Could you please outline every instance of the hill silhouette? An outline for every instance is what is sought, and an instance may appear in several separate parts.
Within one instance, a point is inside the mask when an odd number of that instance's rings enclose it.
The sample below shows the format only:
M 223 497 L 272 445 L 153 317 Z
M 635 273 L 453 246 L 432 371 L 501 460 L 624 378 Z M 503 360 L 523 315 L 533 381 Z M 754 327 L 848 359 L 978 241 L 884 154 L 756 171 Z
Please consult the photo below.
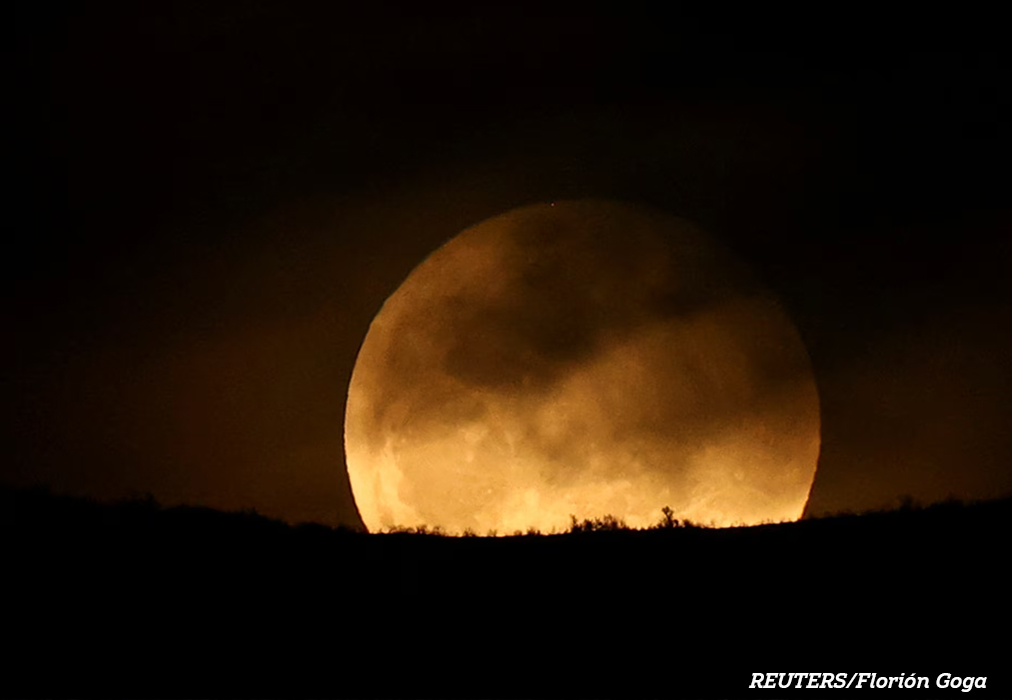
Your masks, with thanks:
M 549 536 L 455 537 L 405 532 L 372 535 L 311 524 L 293 526 L 249 511 L 226 513 L 199 507 L 163 508 L 149 497 L 109 505 L 35 490 L 1 489 L 0 496 L 6 577 L 14 585 L 6 600 L 16 647 L 8 689 L 19 695 L 101 692 L 106 695 L 290 695 L 306 688 L 325 696 L 479 696 L 638 695 L 748 697 L 749 672 L 769 670 L 998 673 L 998 651 L 989 636 L 1009 616 L 1004 563 L 1012 513 L 1012 499 L 971 504 L 955 503 L 735 529 L 708 529 L 675 522 L 650 530 L 624 530 L 616 520 L 576 523 L 570 533 Z

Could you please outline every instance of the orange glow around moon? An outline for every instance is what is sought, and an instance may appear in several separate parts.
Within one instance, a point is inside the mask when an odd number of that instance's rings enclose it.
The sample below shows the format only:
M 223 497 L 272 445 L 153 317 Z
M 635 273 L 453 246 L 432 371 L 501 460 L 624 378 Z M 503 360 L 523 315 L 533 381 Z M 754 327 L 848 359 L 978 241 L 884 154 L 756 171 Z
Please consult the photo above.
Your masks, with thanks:
M 438 526 L 450 533 L 565 529 L 571 520 L 612 515 L 637 528 L 656 524 L 665 505 L 679 518 L 719 526 L 799 519 L 815 475 L 820 439 L 818 397 L 807 353 L 794 326 L 773 297 L 733 257 L 706 234 L 685 221 L 627 204 L 587 200 L 539 205 L 514 210 L 465 230 L 425 259 L 386 302 L 371 325 L 358 356 L 348 394 L 345 441 L 349 477 L 359 512 L 371 532 L 397 526 Z

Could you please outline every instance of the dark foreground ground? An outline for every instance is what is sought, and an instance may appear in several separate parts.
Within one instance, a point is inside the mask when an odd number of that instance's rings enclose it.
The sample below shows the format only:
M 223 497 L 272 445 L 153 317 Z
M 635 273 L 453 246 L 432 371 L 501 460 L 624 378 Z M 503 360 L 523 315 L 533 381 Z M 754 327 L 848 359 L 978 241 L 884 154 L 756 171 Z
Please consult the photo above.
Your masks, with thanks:
M 1009 621 L 1008 557 L 1012 499 L 969 505 L 952 504 L 733 530 L 683 528 L 504 538 L 452 538 L 411 534 L 365 535 L 313 525 L 293 527 L 250 513 L 223 513 L 201 508 L 162 508 L 148 500 L 108 506 L 36 491 L 1 490 L 5 637 L 15 648 L 4 660 L 2 695 L 242 696 L 523 697 L 585 696 L 788 697 L 791 691 L 749 691 L 751 673 L 768 671 L 875 672 L 881 675 L 989 675 L 987 688 L 973 697 L 1012 697 L 1004 637 Z M 828 691 L 793 691 L 799 697 L 861 697 L 869 692 Z M 957 697 L 934 689 L 928 694 L 906 691 L 902 697 Z

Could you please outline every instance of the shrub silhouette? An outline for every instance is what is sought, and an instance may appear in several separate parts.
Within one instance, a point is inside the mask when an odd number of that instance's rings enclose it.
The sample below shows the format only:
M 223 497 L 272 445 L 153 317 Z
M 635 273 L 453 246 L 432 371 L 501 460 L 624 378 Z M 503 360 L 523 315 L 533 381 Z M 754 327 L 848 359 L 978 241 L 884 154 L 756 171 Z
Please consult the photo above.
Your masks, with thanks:
M 430 528 L 427 524 L 421 524 L 417 526 L 405 526 L 395 525 L 390 527 L 385 530 L 386 534 L 407 534 L 422 535 L 442 537 L 447 535 L 442 526 L 437 525 Z
M 570 528 L 570 533 L 580 533 L 606 531 L 628 530 L 629 529 L 624 520 L 616 518 L 611 515 L 606 515 L 600 518 L 592 519 L 585 519 L 581 522 L 572 513 L 570 516 L 571 521 Z
M 698 528 L 700 526 L 687 519 L 678 519 L 674 517 L 674 511 L 668 506 L 662 507 L 662 516 L 659 522 L 650 529 Z

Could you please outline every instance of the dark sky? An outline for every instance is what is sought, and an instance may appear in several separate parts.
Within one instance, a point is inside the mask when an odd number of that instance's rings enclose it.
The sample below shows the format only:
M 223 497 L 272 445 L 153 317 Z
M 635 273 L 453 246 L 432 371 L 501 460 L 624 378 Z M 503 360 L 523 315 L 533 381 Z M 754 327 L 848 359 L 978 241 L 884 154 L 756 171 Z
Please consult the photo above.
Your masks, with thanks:
M 19 4 L 10 104 L 13 178 L 2 281 L 8 332 L 2 355 L 8 455 L 0 479 L 109 498 L 149 491 L 164 503 L 193 502 L 224 508 L 250 507 L 293 520 L 356 522 L 341 455 L 344 397 L 358 347 L 382 302 L 425 255 L 465 227 L 523 204 L 594 196 L 640 202 L 694 221 L 726 242 L 783 298 L 809 348 L 820 392 L 824 442 L 809 512 L 880 507 L 907 495 L 923 500 L 994 497 L 1012 492 L 1012 432 L 1007 429 L 1011 348 L 1008 57 L 989 18 L 776 17 L 704 14 L 686 9 L 662 17 L 598 13 L 583 6 L 555 12 L 469 7 L 435 13 L 389 3 L 296 8 L 293 3 L 155 3 Z

